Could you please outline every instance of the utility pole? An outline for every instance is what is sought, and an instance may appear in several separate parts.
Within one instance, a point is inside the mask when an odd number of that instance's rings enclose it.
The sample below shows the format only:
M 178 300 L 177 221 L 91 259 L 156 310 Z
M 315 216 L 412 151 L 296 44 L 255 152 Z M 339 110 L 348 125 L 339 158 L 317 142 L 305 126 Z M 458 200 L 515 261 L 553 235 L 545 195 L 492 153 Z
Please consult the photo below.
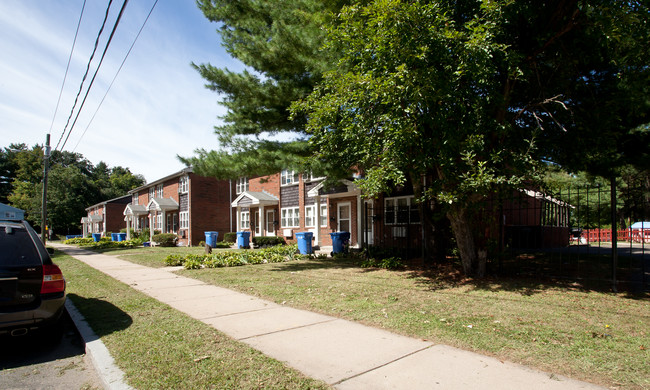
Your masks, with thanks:
M 45 246 L 47 239 L 47 194 L 48 172 L 49 165 L 50 147 L 50 136 L 49 132 L 46 136 L 46 143 L 44 151 L 44 161 L 43 180 L 42 203 L 42 210 L 41 233 L 41 240 Z

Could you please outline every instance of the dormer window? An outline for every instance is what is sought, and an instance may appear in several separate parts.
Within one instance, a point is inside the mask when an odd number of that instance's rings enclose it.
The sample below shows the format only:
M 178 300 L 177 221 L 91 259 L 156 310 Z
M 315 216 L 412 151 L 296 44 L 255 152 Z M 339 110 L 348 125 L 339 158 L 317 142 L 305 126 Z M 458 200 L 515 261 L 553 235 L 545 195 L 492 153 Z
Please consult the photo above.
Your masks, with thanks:
M 286 185 L 297 184 L 299 181 L 299 173 L 293 170 L 283 170 L 281 173 L 281 184 L 282 186 Z
M 237 194 L 241 194 L 241 193 L 249 190 L 249 182 L 248 177 L 239 177 L 241 178 L 237 179 L 236 186 L 236 192 Z

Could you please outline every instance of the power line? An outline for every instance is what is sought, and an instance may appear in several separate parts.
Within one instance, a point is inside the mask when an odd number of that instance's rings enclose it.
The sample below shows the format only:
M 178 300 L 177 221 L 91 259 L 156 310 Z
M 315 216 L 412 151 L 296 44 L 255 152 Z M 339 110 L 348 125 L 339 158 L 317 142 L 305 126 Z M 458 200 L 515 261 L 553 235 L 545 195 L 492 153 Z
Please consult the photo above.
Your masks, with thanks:
M 109 0 L 108 6 L 106 10 L 105 16 L 101 27 L 96 38 L 93 51 L 88 62 L 85 73 L 82 79 L 79 90 L 76 95 L 74 103 L 69 116 L 63 130 L 61 135 L 54 150 L 58 149 L 60 143 L 64 136 L 66 132 L 67 127 L 73 114 L 79 97 L 83 89 L 83 85 L 88 74 L 91 64 L 93 58 L 95 54 L 99 43 L 100 37 L 106 24 L 112 2 L 112 0 Z
M 90 82 L 76 116 L 75 119 L 70 128 L 63 144 L 60 150 L 62 151 L 66 144 L 79 117 L 93 84 L 95 80 L 99 70 L 102 64 L 108 49 L 113 38 L 127 4 L 129 0 L 124 0 L 124 1 L 110 35 L 103 52 L 99 63 Z
M 71 60 L 73 54 L 81 23 L 86 3 L 86 0 L 84 0 L 81 11 L 72 46 L 68 60 L 63 80 L 52 120 L 48 133 L 48 134 L 52 134 L 51 133 L 61 99 L 68 73 Z
M 94 119 L 104 101 L 121 70 L 129 55 L 138 39 L 154 9 L 158 2 L 158 0 L 155 1 L 141 27 L 117 71 L 104 95 L 101 100 L 97 108 L 76 144 L 72 151 L 73 152 L 75 151 Z

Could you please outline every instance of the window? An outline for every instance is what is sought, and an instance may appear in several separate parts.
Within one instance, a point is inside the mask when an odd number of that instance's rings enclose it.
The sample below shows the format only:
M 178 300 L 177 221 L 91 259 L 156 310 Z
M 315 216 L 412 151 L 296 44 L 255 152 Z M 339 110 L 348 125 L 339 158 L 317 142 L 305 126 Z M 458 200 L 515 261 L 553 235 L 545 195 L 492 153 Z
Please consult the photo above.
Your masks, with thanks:
M 138 195 L 139 194 L 136 193 L 132 194 L 132 204 L 134 205 L 138 205 L 139 199 Z
M 173 233 L 178 231 L 179 230 L 178 225 L 178 219 L 177 214 L 168 214 L 167 217 L 167 223 L 166 228 L 168 233 Z
M 305 206 L 305 227 L 315 227 L 316 225 L 315 207 L 316 206 L 313 205 L 309 206 Z
M 327 205 L 328 204 L 324 203 L 320 205 L 320 226 L 323 227 L 327 227 L 328 222 L 327 218 L 328 208 L 327 210 Z
M 163 184 L 159 184 L 156 186 L 155 193 L 156 194 L 155 196 L 159 198 L 163 198 Z
M 189 178 L 186 174 L 185 176 L 181 176 L 179 180 L 179 193 L 184 194 L 184 193 L 188 193 L 189 189 Z
M 385 199 L 385 224 L 389 225 L 392 224 L 411 224 L 420 222 L 420 218 L 418 208 L 414 201 L 413 196 L 407 197 L 389 198 Z
M 240 229 L 249 229 L 250 227 L 250 212 L 248 211 L 241 211 L 240 214 Z
M 285 185 L 296 184 L 299 182 L 298 173 L 292 170 L 283 170 L 281 173 L 281 185 Z
M 249 182 L 248 177 L 240 177 L 236 182 L 236 192 L 237 194 L 241 194 L 242 192 L 250 190 L 249 189 Z
M 321 180 L 325 178 L 325 176 L 317 176 L 310 172 L 307 172 L 303 173 L 303 180 L 306 181 L 314 181 Z
M 150 187 L 148 190 L 149 200 L 153 199 L 155 196 L 155 189 L 154 187 Z
M 287 208 L 281 208 L 281 223 L 282 227 L 299 227 L 300 221 L 299 211 L 299 207 L 291 207 Z
M 189 211 L 183 211 L 179 213 L 180 224 L 180 228 L 183 229 L 188 229 L 189 227 Z
M 161 231 L 162 231 L 162 214 L 157 214 L 156 217 L 156 224 L 155 229 Z

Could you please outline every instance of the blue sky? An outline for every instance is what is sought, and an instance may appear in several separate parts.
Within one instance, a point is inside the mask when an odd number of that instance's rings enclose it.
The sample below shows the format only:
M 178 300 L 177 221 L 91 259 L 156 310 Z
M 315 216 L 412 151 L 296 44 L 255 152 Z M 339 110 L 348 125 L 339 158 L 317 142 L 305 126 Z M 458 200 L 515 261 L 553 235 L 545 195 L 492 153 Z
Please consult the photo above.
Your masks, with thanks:
M 204 87 L 205 82 L 189 63 L 206 63 L 239 71 L 244 67 L 227 54 L 221 45 L 216 24 L 208 21 L 198 9 L 193 0 L 160 0 L 99 110 L 99 104 L 155 0 L 130 0 L 83 110 L 63 150 L 80 153 L 94 164 L 104 160 L 109 166 L 124 166 L 152 181 L 182 169 L 183 165 L 175 158 L 177 154 L 189 157 L 196 148 L 215 149 L 219 147 L 213 128 L 226 110 L 218 104 L 220 96 Z M 1 0 L 0 6 L 0 145 L 3 149 L 12 143 L 43 144 L 51 125 L 82 6 L 83 0 L 44 1 L 40 0 Z M 78 38 L 61 100 L 51 133 L 52 147 L 57 144 L 69 115 L 109 0 L 88 0 L 86 4 Z M 85 85 L 88 85 L 122 2 L 114 0 L 109 20 Z

